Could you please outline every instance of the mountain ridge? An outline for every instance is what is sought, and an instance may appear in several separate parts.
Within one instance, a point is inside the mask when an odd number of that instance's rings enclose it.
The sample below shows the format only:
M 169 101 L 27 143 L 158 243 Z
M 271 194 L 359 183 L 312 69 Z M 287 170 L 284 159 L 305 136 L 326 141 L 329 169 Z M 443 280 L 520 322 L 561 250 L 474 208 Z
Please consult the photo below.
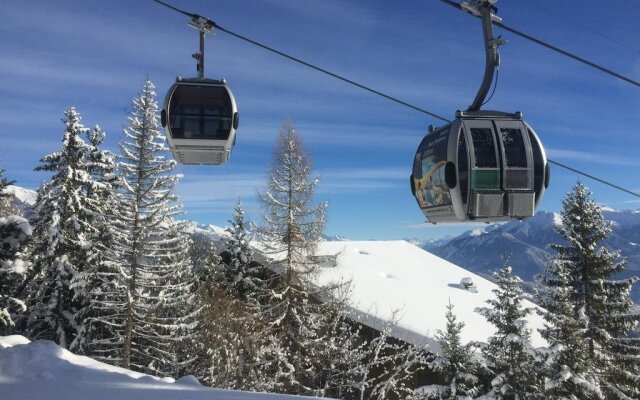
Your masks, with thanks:
M 549 258 L 555 253 L 549 248 L 549 244 L 565 244 L 564 240 L 553 228 L 562 222 L 559 214 L 540 210 L 534 217 L 523 221 L 513 221 L 501 224 L 494 224 L 466 232 L 439 245 L 422 247 L 426 250 L 453 263 L 482 276 L 489 276 L 492 271 L 502 266 L 502 257 L 507 256 L 514 271 L 530 284 L 535 285 L 535 276 L 543 273 Z M 603 213 L 605 219 L 612 222 L 612 232 L 604 244 L 607 248 L 620 251 L 622 256 L 627 258 L 627 268 L 619 277 L 627 277 L 640 274 L 640 210 L 624 210 L 620 211 L 605 209 Z M 634 285 L 632 295 L 636 303 L 640 302 L 640 285 Z

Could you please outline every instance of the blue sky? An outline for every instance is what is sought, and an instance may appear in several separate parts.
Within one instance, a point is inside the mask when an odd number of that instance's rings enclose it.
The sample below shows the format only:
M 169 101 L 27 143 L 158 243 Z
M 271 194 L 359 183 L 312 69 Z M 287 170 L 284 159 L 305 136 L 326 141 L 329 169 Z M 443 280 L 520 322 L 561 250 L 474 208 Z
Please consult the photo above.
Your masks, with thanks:
M 220 32 L 207 38 L 207 77 L 226 78 L 235 95 L 241 116 L 238 141 L 229 163 L 218 167 L 180 166 L 177 171 L 185 175 L 177 188 L 187 211 L 186 218 L 223 226 L 230 217 L 236 199 L 243 198 L 250 219 L 260 221 L 256 192 L 263 187 L 277 131 L 285 119 L 291 118 L 311 155 L 320 183 L 315 198 L 329 201 L 327 233 L 359 239 L 435 238 L 468 230 L 470 225 L 428 225 L 410 193 L 408 182 L 413 155 L 428 126 L 439 121 L 314 72 Z M 131 103 L 147 75 L 155 82 L 160 101 L 176 76 L 195 76 L 195 63 L 190 55 L 197 50 L 197 32 L 187 26 L 187 18 L 147 0 L 125 1 L 2 0 L 0 4 L 0 167 L 21 186 L 36 189 L 48 176 L 33 170 L 42 156 L 60 148 L 63 111 L 71 105 L 79 109 L 86 127 L 98 123 L 108 133 L 107 147 L 116 151 Z M 387 1 L 383 0 L 215 0 L 171 0 L 173 5 L 208 17 L 227 28 L 448 118 L 471 103 L 482 77 L 484 64 L 480 22 L 436 0 Z M 497 90 L 487 108 L 521 112 L 537 132 L 552 159 L 639 191 L 640 89 L 595 71 L 499 29 L 495 31 L 510 41 L 501 48 L 502 62 Z M 503 0 L 497 5 L 505 23 L 640 81 L 640 4 L 636 0 L 594 1 L 552 1 Z M 557 211 L 578 175 L 553 167 L 551 184 L 540 209 Z M 640 205 L 633 197 L 585 179 L 598 202 L 616 209 L 637 209 Z

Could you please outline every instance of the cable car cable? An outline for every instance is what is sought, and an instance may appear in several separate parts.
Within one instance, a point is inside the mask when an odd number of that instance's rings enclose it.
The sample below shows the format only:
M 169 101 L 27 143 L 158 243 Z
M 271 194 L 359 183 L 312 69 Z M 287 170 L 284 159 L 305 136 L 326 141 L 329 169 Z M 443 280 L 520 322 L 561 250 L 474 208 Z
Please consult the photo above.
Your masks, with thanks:
M 153 0 L 153 1 L 173 10 L 177 12 L 193 18 L 195 18 L 200 17 L 196 14 L 187 12 L 169 4 L 164 2 L 160 0 Z M 209 20 L 208 22 L 209 22 L 215 27 L 217 26 L 214 22 Z
M 591 28 L 587 25 L 570 19 L 552 11 L 538 4 L 534 4 L 531 2 L 524 3 L 525 7 L 536 9 L 545 13 L 550 16 L 560 19 L 564 22 L 568 22 L 582 29 L 609 41 L 624 47 L 628 49 L 637 53 L 640 53 L 640 48 L 634 47 L 629 45 L 610 36 L 597 31 Z
M 291 60 L 303 65 L 360 88 L 369 92 L 390 100 L 414 110 L 431 116 L 448 123 L 452 122 L 451 120 L 386 94 L 331 72 L 275 49 L 233 32 L 221 27 L 213 21 L 206 19 L 213 27 L 240 39 Z M 583 176 L 597 181 L 606 185 L 640 198 L 640 194 L 634 192 L 612 183 L 571 167 L 549 159 L 548 162 Z M 151 0 L 168 8 L 192 18 L 204 18 L 196 14 L 189 13 L 168 4 L 160 0 Z M 440 0 L 446 2 L 449 0 Z
M 614 188 L 640 198 L 640 194 L 624 188 L 615 184 L 578 170 L 568 166 L 552 160 L 548 160 L 548 162 L 558 166 L 579 174 Z
M 602 66 L 569 52 L 529 35 L 507 26 L 500 22 L 494 21 L 493 24 L 514 34 L 554 51 L 587 65 L 600 71 L 627 82 L 635 86 L 640 87 L 640 82 L 634 80 Z M 458 3 L 450 0 L 440 0 L 440 1 L 457 9 L 464 11 Z
M 450 122 L 447 118 L 411 104 L 392 96 L 386 94 L 365 85 L 356 82 L 350 79 L 337 74 L 307 62 L 249 38 L 226 29 L 215 23 L 215 22 L 205 18 L 213 27 L 230 35 L 271 52 L 293 61 L 354 86 L 392 101 L 446 122 Z M 155 2 L 165 6 L 190 17 L 195 18 L 204 18 L 198 15 L 186 12 L 169 5 L 159 0 L 152 0 Z

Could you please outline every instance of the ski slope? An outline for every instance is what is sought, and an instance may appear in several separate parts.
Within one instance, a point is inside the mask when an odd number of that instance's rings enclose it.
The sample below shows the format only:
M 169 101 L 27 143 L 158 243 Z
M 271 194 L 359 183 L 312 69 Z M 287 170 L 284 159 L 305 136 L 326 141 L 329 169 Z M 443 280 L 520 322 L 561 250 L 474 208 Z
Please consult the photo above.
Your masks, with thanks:
M 246 392 L 208 388 L 200 385 L 194 377 L 188 376 L 175 381 L 171 378 L 159 378 L 102 363 L 87 357 L 75 355 L 50 341 L 39 341 L 31 342 L 22 336 L 0 337 L 0 399 L 6 400 L 178 400 L 288 400 L 314 398 L 271 394 Z
M 405 241 L 350 241 L 334 242 L 320 242 L 318 253 L 327 257 L 315 282 L 321 285 L 341 281 L 351 281 L 349 303 L 353 316 L 367 325 L 381 330 L 389 320 L 397 319 L 397 327 L 392 336 L 417 345 L 428 343 L 429 347 L 435 351 L 440 350 L 434 337 L 437 330 L 445 330 L 445 307 L 450 301 L 454 306 L 454 311 L 458 319 L 466 324 L 462 332 L 463 342 L 486 341 L 496 330 L 474 309 L 487 306 L 486 301 L 494 296 L 492 292 L 497 286 L 493 283 Z M 530 314 L 527 320 L 532 333 L 532 345 L 536 347 L 547 345 L 536 330 L 543 327 L 544 320 L 536 314 Z M 465 289 L 460 283 L 464 277 L 470 277 L 477 288 L 477 294 Z M 535 307 L 531 302 L 525 302 L 526 307 Z

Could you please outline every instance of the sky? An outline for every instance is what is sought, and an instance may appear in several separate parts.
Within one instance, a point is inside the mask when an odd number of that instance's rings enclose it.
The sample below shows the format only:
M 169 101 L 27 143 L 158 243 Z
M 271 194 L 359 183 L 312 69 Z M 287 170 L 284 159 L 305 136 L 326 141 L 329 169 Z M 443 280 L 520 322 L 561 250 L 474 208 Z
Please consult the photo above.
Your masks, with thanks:
M 221 166 L 177 166 L 177 171 L 184 176 L 176 187 L 187 212 L 183 218 L 224 226 L 231 217 L 236 200 L 242 199 L 249 219 L 261 223 L 258 193 L 263 191 L 278 130 L 287 119 L 293 121 L 320 179 L 314 198 L 329 203 L 326 233 L 354 239 L 430 239 L 462 233 L 474 224 L 427 224 L 409 189 L 409 177 L 415 152 L 429 124 L 442 125 L 439 121 L 279 57 L 222 32 L 207 36 L 205 76 L 216 79 L 224 77 L 233 91 L 241 117 L 237 143 L 229 161 Z M 160 104 L 176 76 L 195 77 L 193 54 L 198 48 L 198 32 L 187 25 L 188 18 L 148 0 L 0 0 L 0 168 L 20 186 L 36 190 L 49 176 L 33 170 L 43 155 L 59 150 L 64 126 L 61 120 L 67 107 L 75 106 L 88 128 L 98 123 L 107 134 L 106 147 L 116 153 L 132 102 L 148 76 L 156 85 Z M 381 0 L 168 0 L 172 5 L 213 19 L 219 25 L 450 119 L 457 109 L 465 109 L 472 102 L 483 75 L 485 64 L 480 21 L 436 0 L 408 0 L 400 2 Z M 640 89 L 496 28 L 496 33 L 509 41 L 499 49 L 502 60 L 496 92 L 485 108 L 523 112 L 526 121 L 536 130 L 550 158 L 640 193 L 640 129 Z M 610 2 L 554 0 L 501 0 L 497 4 L 503 23 L 640 81 L 640 1 L 616 0 Z M 559 212 L 563 198 L 579 179 L 590 187 L 597 202 L 615 209 L 639 209 L 640 200 L 552 165 L 551 185 L 539 209 Z

